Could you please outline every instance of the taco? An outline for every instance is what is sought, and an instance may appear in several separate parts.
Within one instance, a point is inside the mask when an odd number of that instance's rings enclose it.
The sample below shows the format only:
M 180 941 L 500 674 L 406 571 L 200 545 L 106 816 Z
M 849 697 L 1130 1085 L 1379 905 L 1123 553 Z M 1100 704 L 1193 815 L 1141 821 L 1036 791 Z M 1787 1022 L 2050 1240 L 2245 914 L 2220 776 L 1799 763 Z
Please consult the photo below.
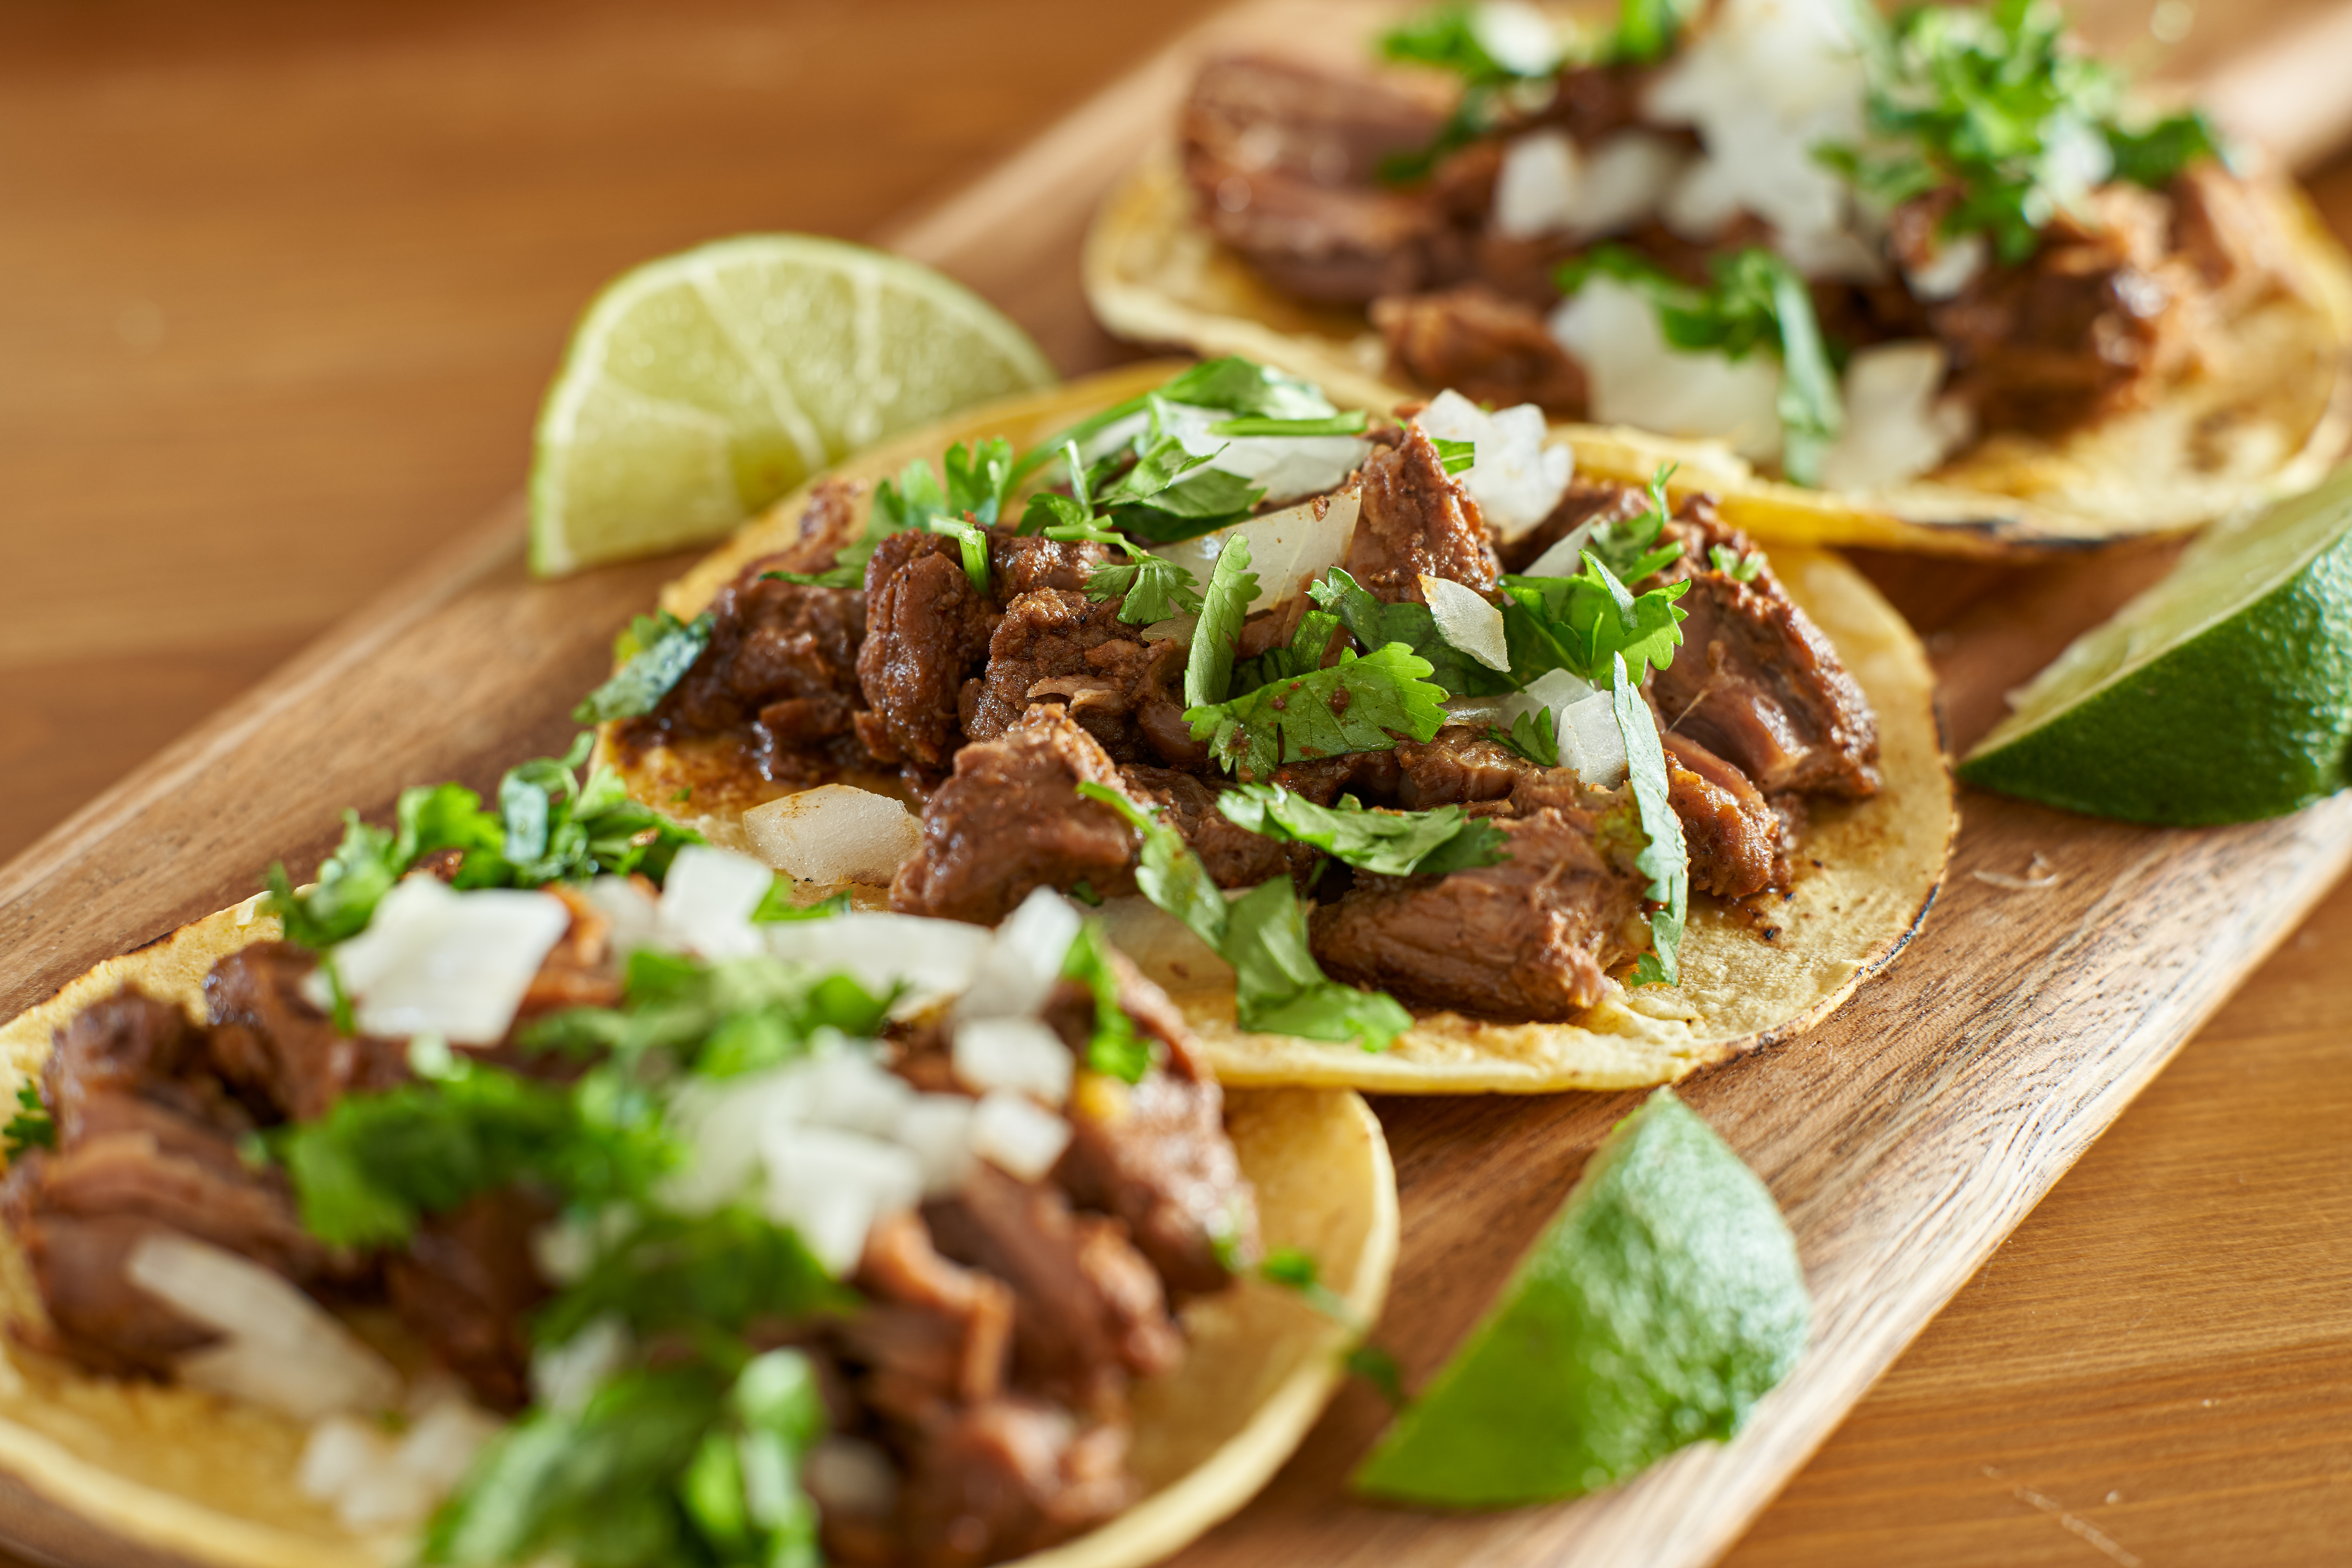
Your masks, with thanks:
M 1160 1558 L 1244 1502 L 1306 1434 L 1383 1297 L 1398 1234 L 1392 1175 L 1378 1125 L 1352 1093 L 1294 1089 L 1223 1097 L 1180 1016 L 1066 901 L 1045 893 L 1003 930 L 791 904 L 771 873 L 627 801 L 609 773 L 575 777 L 585 752 L 510 773 L 493 813 L 457 785 L 408 791 L 389 830 L 357 820 L 310 888 L 289 883 L 95 969 L 0 1030 L 18 1102 L 1 1198 L 0 1296 L 9 1333 L 0 1383 L 0 1535 L 56 1559 L 294 1568 L 409 1563 L 793 1563 L 1137 1564 Z
M 2352 271 L 2292 183 L 2227 147 L 2197 112 L 2160 115 L 2126 100 L 2116 77 L 2076 51 L 2050 0 L 1914 8 L 1885 23 L 1844 0 L 1626 1 L 1615 29 L 1577 37 L 1517 4 L 1453 5 L 1386 34 L 1379 72 L 1360 16 L 1287 36 L 1306 55 L 1227 55 L 1203 66 L 1183 107 L 1175 145 L 1150 155 L 1106 200 L 1086 245 L 1085 287 L 1098 319 L 1123 337 L 1263 359 L 1364 402 L 1450 387 L 1496 405 L 1534 401 L 1562 424 L 1585 472 L 1639 483 L 1663 460 L 1680 464 L 1677 489 L 1715 492 L 1724 520 L 1765 540 L 1993 555 L 2192 528 L 2310 485 L 2332 461 L 2347 433 Z
M 1263 365 L 1232 359 L 1124 370 L 973 415 L 860 458 L 758 520 L 681 579 L 623 637 L 621 668 L 580 710 L 604 722 L 599 751 L 640 800 L 676 803 L 707 833 L 803 881 L 901 912 L 994 924 L 1042 886 L 1100 906 L 1115 939 L 1178 1002 L 1227 1083 L 1342 1085 L 1397 1091 L 1549 1090 L 1656 1084 L 1811 1026 L 1903 946 L 1937 888 L 1955 822 L 1925 654 L 1898 616 L 1849 566 L 1819 551 L 1759 552 L 1702 496 L 1584 480 L 1531 406 L 1491 415 L 1448 393 L 1401 425 Z

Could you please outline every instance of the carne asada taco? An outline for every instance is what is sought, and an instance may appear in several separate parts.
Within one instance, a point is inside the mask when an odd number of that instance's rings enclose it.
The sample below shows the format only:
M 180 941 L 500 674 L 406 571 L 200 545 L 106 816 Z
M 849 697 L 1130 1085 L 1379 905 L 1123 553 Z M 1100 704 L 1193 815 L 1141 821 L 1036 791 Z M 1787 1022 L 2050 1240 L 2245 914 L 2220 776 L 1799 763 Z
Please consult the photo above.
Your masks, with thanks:
M 608 772 L 578 781 L 570 759 L 516 769 L 490 811 L 456 784 L 406 793 L 394 830 L 358 821 L 309 889 L 288 884 L 96 969 L 0 1030 L 21 1111 L 8 1126 L 0 1259 L 0 1524 L 11 1543 L 73 1562 L 188 1562 L 261 1568 L 390 1564 L 1052 1564 L 1099 1568 L 1155 1561 L 1242 1504 L 1304 1436 L 1382 1300 L 1397 1237 L 1393 1180 L 1378 1125 L 1350 1092 L 1292 1089 L 1223 1096 L 1179 1014 L 1069 901 L 1041 891 L 1000 930 L 789 903 L 775 876 L 628 801 Z
M 1387 59 L 1428 68 L 1375 74 L 1363 52 L 1334 69 L 1325 39 L 1363 39 L 1360 18 L 1295 31 L 1307 56 L 1229 55 L 1205 64 L 1182 110 L 1177 147 L 1150 157 L 1107 200 L 1087 242 L 1085 285 L 1099 320 L 1127 338 L 1263 359 L 1364 403 L 1450 387 L 1492 405 L 1533 402 L 1564 423 L 1585 473 L 1640 483 L 1663 460 L 1682 465 L 1675 488 L 1714 491 L 1724 521 L 1767 541 L 1985 553 L 2188 529 L 2309 485 L 2331 464 L 2347 431 L 2352 272 L 2298 192 L 2281 174 L 2253 171 L 2193 111 L 2161 117 L 2126 101 L 2116 75 L 2077 52 L 2052 0 L 1916 7 L 1884 23 L 1848 0 L 1625 0 L 1617 27 L 1580 41 L 1519 4 L 1451 5 L 1385 36 Z
M 1337 407 L 1313 385 L 1238 358 L 1118 372 L 984 412 L 861 458 L 751 524 L 674 585 L 624 638 L 622 667 L 579 713 L 606 723 L 599 749 L 639 799 L 693 812 L 701 829 L 807 884 L 905 913 L 995 924 L 1041 886 L 1099 905 L 1118 943 L 1175 997 L 1228 1083 L 1307 1083 L 1433 1092 L 1614 1088 L 1660 1082 L 1817 1022 L 1905 942 L 1938 884 L 1955 820 L 1924 653 L 1895 612 L 1835 557 L 1794 548 L 1767 560 L 1702 497 L 1580 479 L 1532 406 L 1490 415 L 1447 393 L 1402 426 Z

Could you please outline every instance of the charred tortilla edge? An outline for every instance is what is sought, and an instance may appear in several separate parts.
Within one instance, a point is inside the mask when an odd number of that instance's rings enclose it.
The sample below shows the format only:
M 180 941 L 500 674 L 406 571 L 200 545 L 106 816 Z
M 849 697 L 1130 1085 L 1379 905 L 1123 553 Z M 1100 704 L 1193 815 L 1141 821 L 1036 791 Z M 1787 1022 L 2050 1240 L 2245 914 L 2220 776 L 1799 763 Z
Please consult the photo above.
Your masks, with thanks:
M 352 1533 L 295 1484 L 306 1426 L 261 1408 L 194 1389 L 97 1377 L 10 1341 L 0 1342 L 0 1541 L 69 1563 L 198 1563 L 226 1568 L 387 1568 L 411 1560 L 414 1541 L 404 1532 Z M 1137 1387 L 1133 1462 L 1149 1492 L 1137 1505 L 1087 1536 L 1013 1562 L 1024 1568 L 1137 1568 L 1173 1552 L 1245 1503 L 1297 1447 L 1336 1388 L 1354 1329 L 1277 1286 L 1245 1279 L 1232 1291 L 1190 1303 L 1182 1311 L 1191 1353 L 1179 1372 Z M 1400 1226 L 1394 1173 L 1380 1125 L 1360 1096 L 1341 1089 L 1240 1089 L 1228 1095 L 1227 1120 L 1244 1171 L 1257 1190 L 1265 1244 L 1303 1249 L 1361 1323 L 1377 1320 L 1395 1261 Z M 56 1027 L 83 1007 L 129 984 L 203 1017 L 203 977 L 223 955 L 280 933 L 275 918 L 255 915 L 251 900 L 184 926 L 165 940 L 101 963 L 0 1027 L 5 1095 L 37 1077 Z M 42 1310 L 21 1250 L 0 1232 L 0 1317 L 37 1323 Z

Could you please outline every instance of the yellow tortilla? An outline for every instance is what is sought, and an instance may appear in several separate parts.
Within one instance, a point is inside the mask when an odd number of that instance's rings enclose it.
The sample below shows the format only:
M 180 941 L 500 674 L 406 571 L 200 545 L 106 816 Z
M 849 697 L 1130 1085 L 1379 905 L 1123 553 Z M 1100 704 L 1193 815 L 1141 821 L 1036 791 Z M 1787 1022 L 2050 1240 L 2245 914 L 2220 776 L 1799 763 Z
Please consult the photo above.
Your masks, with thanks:
M 413 1561 L 414 1542 L 404 1532 L 352 1533 L 295 1483 L 307 1428 L 281 1415 L 194 1389 L 97 1377 L 8 1341 L 0 1342 L 0 1541 L 76 1564 L 184 1562 L 242 1568 L 390 1568 Z M 1137 1387 L 1132 1464 L 1148 1492 L 1136 1506 L 1087 1536 L 1017 1561 L 1024 1568 L 1137 1568 L 1173 1552 L 1245 1503 L 1296 1447 L 1329 1398 L 1358 1330 L 1308 1306 L 1295 1293 L 1253 1279 L 1182 1310 L 1191 1353 L 1179 1372 Z M 1380 1126 L 1359 1096 L 1340 1089 L 1246 1090 L 1228 1097 L 1227 1121 L 1244 1172 L 1255 1185 L 1265 1244 L 1305 1251 L 1360 1325 L 1377 1319 L 1394 1263 L 1399 1228 L 1394 1174 Z M 38 1076 L 57 1025 L 126 984 L 203 1016 L 202 978 L 223 954 L 278 934 L 275 918 L 254 917 L 251 901 L 193 922 L 158 943 L 105 963 L 0 1028 L 6 1094 Z M 0 1315 L 37 1322 L 41 1307 L 20 1250 L 0 1237 Z
M 1580 1024 L 1502 1024 L 1427 1014 L 1386 1053 L 1236 1030 L 1230 972 L 1171 921 L 1144 913 L 1114 925 L 1113 935 L 1179 1002 L 1208 1046 L 1221 1079 L 1234 1084 L 1344 1086 L 1384 1092 L 1543 1092 L 1574 1089 L 1613 1089 L 1672 1082 L 1700 1068 L 1811 1027 L 1895 955 L 1920 921 L 1940 882 L 1958 818 L 1934 705 L 1933 677 L 1924 648 L 1900 616 L 1853 568 L 1824 551 L 1781 546 L 1770 557 L 1783 585 L 1830 637 L 1874 708 L 1881 737 L 1883 791 L 1864 803 L 1815 805 L 1792 900 L 1778 907 L 1779 936 L 1765 942 L 1735 910 L 1695 892 L 1683 952 L 1683 984 L 1613 994 Z M 976 412 L 854 459 L 833 477 L 867 486 L 915 458 L 935 459 L 950 444 L 1002 435 L 1022 447 L 1165 381 L 1174 368 L 1164 363 L 1127 368 Z M 739 821 L 743 809 L 790 792 L 724 766 L 729 750 L 656 747 L 632 756 L 614 746 L 609 725 L 599 746 L 639 799 L 672 811 L 680 784 L 694 784 L 698 826 L 716 841 L 751 850 Z M 798 545 L 807 489 L 785 499 L 663 592 L 662 605 L 681 618 L 696 616 L 748 562 Z M 836 516 L 836 532 L 807 542 L 811 565 L 864 527 L 864 497 Z M 1336 401 L 1385 410 L 1394 393 L 1364 384 L 1331 392 Z M 887 907 L 886 891 L 853 888 L 860 905 Z
M 1849 545 L 1979 556 L 2040 553 L 2143 534 L 2180 531 L 2248 511 L 2315 483 L 2342 451 L 2352 416 L 2352 266 L 2297 191 L 2280 183 L 2257 187 L 2290 239 L 2296 271 L 2294 292 L 2263 300 L 2217 332 L 2230 357 L 2224 365 L 2176 381 L 2152 405 L 2053 440 L 2006 432 L 1978 443 L 1922 480 L 1879 492 L 1828 493 L 1767 479 L 1719 442 L 1674 439 L 1624 427 L 1556 423 L 1586 476 L 1642 483 L 1664 461 L 1682 465 L 1672 488 L 1717 494 L 1724 520 L 1770 543 Z M 1194 220 L 1194 197 L 1166 148 L 1136 167 L 1107 198 L 1086 241 L 1083 282 L 1095 314 L 1110 331 L 1135 341 L 1248 356 L 1322 383 L 1338 402 L 1383 408 L 1437 392 L 1387 381 L 1387 348 L 1360 309 L 1300 302 L 1279 292 Z

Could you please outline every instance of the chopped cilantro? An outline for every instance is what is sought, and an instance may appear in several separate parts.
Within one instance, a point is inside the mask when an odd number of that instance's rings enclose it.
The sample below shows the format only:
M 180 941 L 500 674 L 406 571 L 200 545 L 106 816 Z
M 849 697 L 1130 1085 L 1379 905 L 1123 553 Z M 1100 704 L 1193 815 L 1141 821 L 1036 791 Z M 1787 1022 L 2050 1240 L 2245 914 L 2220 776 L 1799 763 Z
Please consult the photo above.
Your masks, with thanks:
M 1090 602 L 1123 597 L 1118 618 L 1124 624 L 1147 626 L 1180 616 L 1199 614 L 1202 606 L 1202 596 L 1192 574 L 1175 562 L 1139 551 L 1124 563 L 1107 563 L 1093 569 L 1087 579 L 1086 593 Z
M 541 1344 L 561 1345 L 600 1319 L 616 1318 L 641 1339 L 661 1334 L 738 1333 L 761 1317 L 789 1318 L 854 1304 L 852 1294 L 831 1279 L 796 1236 L 744 1205 L 691 1215 L 647 1210 L 623 1235 L 598 1248 L 586 1272 L 541 1311 L 531 1325 L 532 1338 Z
M 1248 515 L 1266 492 L 1246 478 L 1208 466 L 1215 454 L 1192 455 L 1175 436 L 1160 436 L 1142 450 L 1136 462 L 1102 491 L 1097 503 L 1126 531 L 1157 543 L 1171 542 L 1210 532 Z
M 1340 620 L 1336 615 L 1318 609 L 1302 613 L 1290 643 L 1271 648 L 1255 658 L 1236 664 L 1227 690 L 1236 697 L 1274 682 L 1320 668 L 1328 654 Z
M 1682 30 L 1698 8 L 1698 0 L 1621 0 L 1618 22 L 1599 53 L 1609 63 L 1654 64 L 1672 53 L 1679 40 Z
M 847 891 L 837 892 L 817 902 L 804 905 L 796 901 L 796 886 L 791 879 L 778 875 L 749 919 L 755 924 L 827 919 L 850 910 L 851 901 Z
M 1630 584 L 1643 581 L 1682 557 L 1685 550 L 1679 542 L 1656 544 L 1673 511 L 1666 487 L 1678 464 L 1664 463 L 1654 472 L 1647 487 L 1650 505 L 1633 518 L 1602 524 L 1595 529 L 1585 546 L 1601 558 L 1622 581 Z
M 1513 89 L 1549 75 L 1549 67 L 1532 79 L 1496 58 L 1478 37 L 1474 6 L 1460 0 L 1449 1 L 1384 33 L 1380 42 L 1380 54 L 1388 60 L 1425 66 L 1452 72 L 1464 81 L 1463 96 L 1431 143 L 1422 149 L 1384 157 L 1376 170 L 1381 180 L 1392 184 L 1409 184 L 1424 179 L 1446 155 L 1496 127 Z
M 620 1008 L 578 1007 L 550 1015 L 527 1026 L 521 1037 L 526 1047 L 591 1058 L 607 1054 L 630 1062 L 657 1053 L 704 1076 L 725 1079 L 802 1057 L 819 1030 L 831 1029 L 850 1037 L 872 1036 L 883 1024 L 895 995 L 875 995 L 845 973 L 811 974 L 796 966 L 760 955 L 709 963 L 640 948 L 628 954 L 624 972 L 625 1001 Z
M 1209 742 L 1213 754 L 1227 767 L 1250 777 L 1264 778 L 1285 762 L 1393 748 L 1399 736 L 1426 742 L 1446 722 L 1444 689 L 1427 680 L 1433 666 L 1403 645 L 1391 643 L 1362 657 L 1345 651 L 1335 665 L 1277 681 L 1226 701 L 1191 705 L 1184 716 L 1195 739 Z
M 1245 536 L 1229 535 L 1220 549 L 1200 606 L 1185 673 L 1184 697 L 1188 709 L 1198 710 L 1224 701 L 1227 695 L 1241 630 L 1257 590 L 1257 578 L 1248 571 L 1252 557 Z
M 16 1092 L 16 1110 L 4 1127 L 0 1127 L 0 1142 L 5 1144 L 0 1152 L 11 1156 L 30 1147 L 54 1148 L 56 1144 L 56 1128 L 40 1097 L 37 1085 L 29 1079 L 19 1084 Z
M 1087 1068 L 1132 1084 L 1139 1081 L 1153 1062 L 1151 1043 L 1140 1036 L 1120 1001 L 1118 975 L 1111 962 L 1108 939 L 1099 921 L 1087 921 L 1066 955 L 1063 974 L 1089 987 L 1095 1002 L 1095 1026 L 1085 1055 Z
M 1584 571 L 1570 578 L 1504 576 L 1500 585 L 1507 598 L 1504 614 L 1513 676 L 1522 687 L 1552 668 L 1561 668 L 1595 682 L 1608 670 L 1612 657 L 1627 657 L 1635 669 L 1637 681 L 1650 666 L 1666 667 L 1682 640 L 1680 622 L 1687 616 L 1676 602 L 1689 591 L 1687 578 L 1634 596 L 1594 551 L 1583 552 Z
M 1717 544 L 1709 546 L 1709 561 L 1716 570 L 1738 582 L 1746 583 L 1753 581 L 1765 564 L 1761 553 L 1751 552 L 1744 556 L 1726 546 Z
M 1631 785 L 1647 842 L 1636 858 L 1636 867 L 1647 877 L 1646 896 L 1657 907 L 1651 914 L 1654 951 L 1642 955 L 1633 974 L 1633 984 L 1678 984 L 1678 948 L 1685 919 L 1688 889 L 1687 852 L 1679 818 L 1672 807 L 1665 754 L 1654 718 L 1621 656 L 1612 667 L 1612 708 L 1627 756 Z
M 1392 643 L 1402 643 L 1432 666 L 1430 679 L 1451 696 L 1496 694 L 1517 689 L 1519 683 L 1507 675 L 1492 669 L 1451 644 L 1442 636 L 1427 605 L 1409 600 L 1388 605 L 1360 586 L 1346 570 L 1335 566 L 1307 587 L 1314 603 L 1337 615 L 1361 648 L 1379 648 Z
M 1235 415 L 1279 420 L 1310 420 L 1329 417 L 1337 412 L 1320 388 L 1313 383 L 1240 356 L 1221 356 L 1193 364 L 1154 391 L 1156 395 L 1168 402 L 1225 411 Z
M 1473 467 L 1475 461 L 1475 442 L 1432 437 L 1432 444 L 1438 455 L 1444 472 L 1450 476 L 1459 476 Z
M 2105 132 L 2113 163 L 2114 177 L 2151 188 L 2161 188 L 2190 163 L 2205 158 L 2228 162 L 2229 152 L 2213 122 L 2204 111 L 2193 109 L 2161 118 L 2136 130 L 2110 124 Z
M 1239 416 L 1209 426 L 1208 435 L 1230 437 L 1270 437 L 1289 438 L 1360 435 L 1369 426 L 1369 415 L 1360 410 L 1325 416 L 1296 418 L 1281 418 L 1264 416 Z
M 690 622 L 682 622 L 665 609 L 651 616 L 638 616 L 618 641 L 615 655 L 625 660 L 620 668 L 576 706 L 572 716 L 576 723 L 596 723 L 650 713 L 698 658 L 709 645 L 714 624 L 713 615 L 706 611 Z
M 1507 731 L 1499 726 L 1489 726 L 1488 732 L 1491 738 L 1530 763 L 1548 768 L 1558 767 L 1558 721 L 1548 705 L 1533 712 L 1521 712 Z
M 1488 821 L 1468 817 L 1459 805 L 1425 811 L 1370 811 L 1353 796 L 1342 796 L 1336 807 L 1322 807 L 1276 784 L 1241 784 L 1219 794 L 1217 806 L 1225 818 L 1250 831 L 1283 841 L 1307 843 L 1353 867 L 1386 876 L 1435 875 L 1496 863 L 1506 858 L 1505 836 Z
M 1410 1014 L 1385 994 L 1356 990 L 1326 978 L 1308 948 L 1304 913 L 1287 879 L 1275 879 L 1229 904 L 1181 836 L 1118 790 L 1087 780 L 1076 786 L 1080 794 L 1112 807 L 1143 836 L 1138 887 L 1156 906 L 1181 921 L 1235 970 L 1237 1017 L 1242 1028 L 1296 1035 L 1306 1038 L 1358 1043 L 1366 1050 L 1384 1049 L 1412 1021 Z

